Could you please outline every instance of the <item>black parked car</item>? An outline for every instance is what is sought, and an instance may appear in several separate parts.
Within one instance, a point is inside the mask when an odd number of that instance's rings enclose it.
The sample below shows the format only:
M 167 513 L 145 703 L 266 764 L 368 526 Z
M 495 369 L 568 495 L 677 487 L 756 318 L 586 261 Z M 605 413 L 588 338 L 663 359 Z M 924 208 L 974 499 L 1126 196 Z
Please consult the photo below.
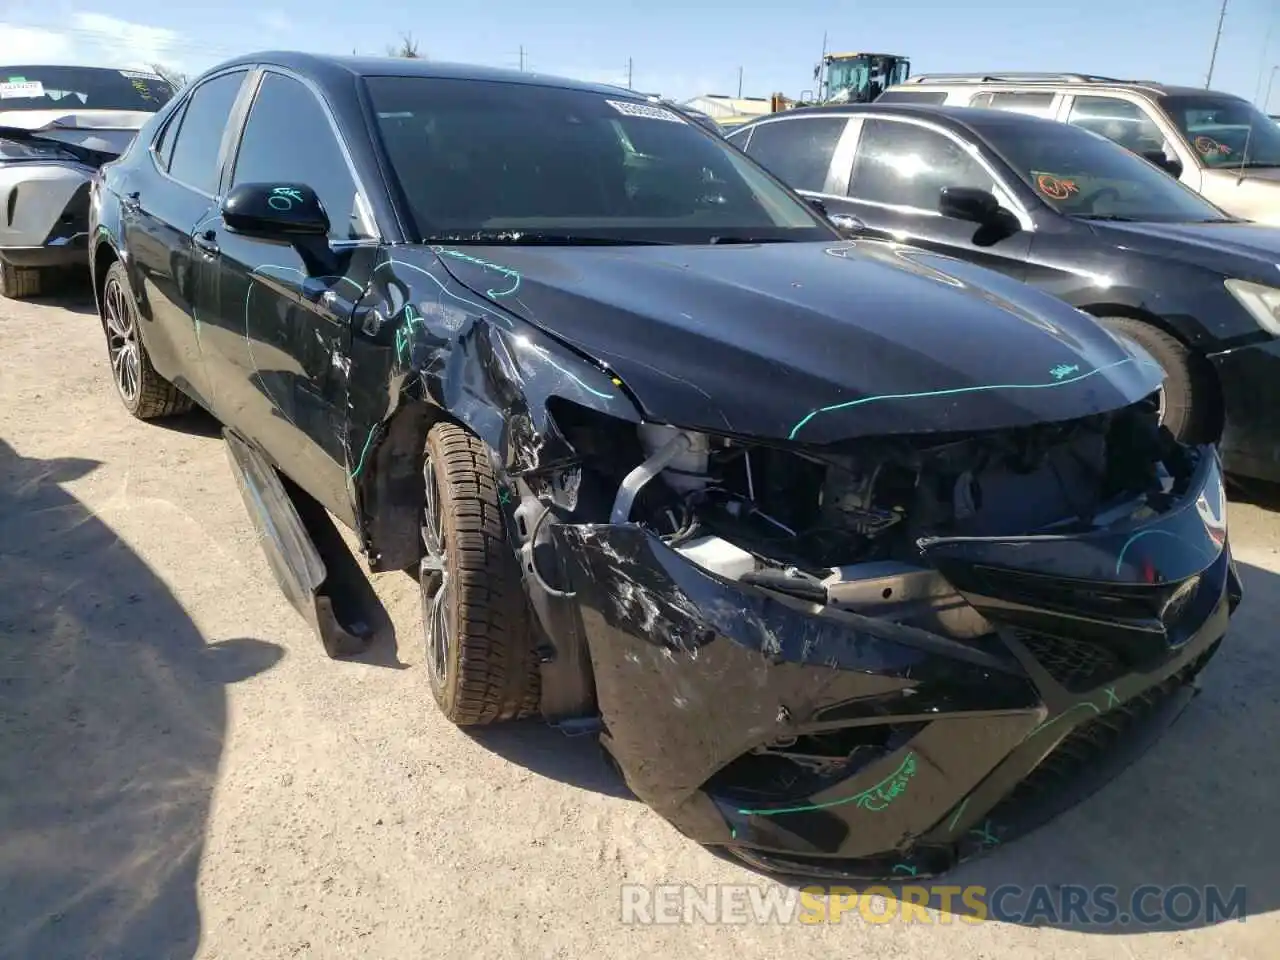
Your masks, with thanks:
M 361 650 L 380 614 L 328 516 L 355 529 L 372 570 L 414 569 L 421 578 L 430 689 L 451 721 L 472 725 L 530 714 L 599 733 L 634 792 L 689 835 L 772 870 L 857 876 L 926 875 L 1032 824 L 1078 796 L 1068 775 L 1077 761 L 1096 774 L 1125 751 L 1104 749 L 1158 728 L 1189 698 L 1191 680 L 1217 648 L 1241 593 L 1229 553 L 1219 463 L 1213 447 L 1181 445 L 1157 425 L 1158 365 L 1059 300 L 979 267 L 890 244 L 845 242 L 821 215 L 723 140 L 661 105 L 568 81 L 403 59 L 358 60 L 273 52 L 230 61 L 194 81 L 103 174 L 93 192 L 94 281 L 119 397 L 142 420 L 202 404 L 224 423 L 230 458 L 282 587 L 336 656 Z M 1022 786 L 1061 777 L 1042 804 L 1026 804 Z
M 1179 438 L 1191 442 L 1219 441 L 1226 470 L 1251 478 L 1280 479 L 1280 230 L 1235 220 L 1142 158 L 1094 133 L 1072 126 L 1009 111 L 880 103 L 847 109 L 799 110 L 747 124 L 728 139 L 809 197 L 819 198 L 847 235 L 892 239 L 966 259 L 1035 285 L 1098 317 L 1114 331 L 1141 344 L 1167 371 L 1162 397 L 1164 421 Z

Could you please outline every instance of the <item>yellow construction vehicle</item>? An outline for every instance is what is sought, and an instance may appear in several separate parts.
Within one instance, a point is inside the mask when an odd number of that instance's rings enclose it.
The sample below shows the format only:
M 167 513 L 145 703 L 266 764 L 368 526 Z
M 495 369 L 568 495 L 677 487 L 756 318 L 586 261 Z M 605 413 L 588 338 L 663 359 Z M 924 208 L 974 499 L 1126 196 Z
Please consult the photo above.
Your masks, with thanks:
M 791 100 L 776 92 L 771 99 L 772 112 L 797 107 L 832 104 L 863 103 L 874 101 L 888 86 L 905 82 L 910 74 L 910 61 L 908 57 L 894 54 L 868 53 L 826 53 L 814 71 L 814 78 L 818 83 L 818 94 L 815 98 L 810 91 L 805 91 L 799 100 Z

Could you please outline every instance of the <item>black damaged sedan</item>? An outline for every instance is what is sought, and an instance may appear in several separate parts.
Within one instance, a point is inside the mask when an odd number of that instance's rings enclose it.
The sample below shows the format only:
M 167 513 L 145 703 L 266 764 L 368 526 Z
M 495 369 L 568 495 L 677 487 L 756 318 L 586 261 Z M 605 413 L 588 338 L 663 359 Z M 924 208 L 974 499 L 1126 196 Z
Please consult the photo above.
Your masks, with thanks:
M 425 670 L 439 708 L 459 725 L 533 716 L 598 733 L 634 792 L 686 834 L 774 873 L 857 878 L 928 875 L 1041 822 L 1081 796 L 1160 731 L 1191 697 L 1196 675 L 1219 646 L 1241 594 L 1228 544 L 1220 463 L 1213 447 L 1180 445 L 1158 423 L 1159 366 L 1074 308 L 992 271 L 893 243 L 844 241 L 817 212 L 737 150 L 676 112 L 623 92 L 525 74 L 394 59 L 361 60 L 276 53 L 244 57 L 207 72 L 164 108 L 93 186 L 91 257 L 115 387 L 128 411 L 145 421 L 201 405 L 222 422 L 231 464 L 282 589 L 336 657 L 359 653 L 377 632 L 377 600 L 333 523 L 355 530 L 371 571 L 411 569 L 422 583 Z

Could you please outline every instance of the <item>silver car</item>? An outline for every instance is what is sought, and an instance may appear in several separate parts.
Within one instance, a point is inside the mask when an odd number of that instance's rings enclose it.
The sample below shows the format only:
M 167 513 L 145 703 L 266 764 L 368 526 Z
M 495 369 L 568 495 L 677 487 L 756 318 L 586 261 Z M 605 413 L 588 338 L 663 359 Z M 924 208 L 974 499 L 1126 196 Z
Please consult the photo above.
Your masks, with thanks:
M 18 66 L 0 66 L 0 295 L 17 298 L 41 294 L 56 269 L 86 263 L 89 182 L 101 165 L 126 151 L 141 126 L 175 93 L 168 81 L 153 73 L 79 66 Z

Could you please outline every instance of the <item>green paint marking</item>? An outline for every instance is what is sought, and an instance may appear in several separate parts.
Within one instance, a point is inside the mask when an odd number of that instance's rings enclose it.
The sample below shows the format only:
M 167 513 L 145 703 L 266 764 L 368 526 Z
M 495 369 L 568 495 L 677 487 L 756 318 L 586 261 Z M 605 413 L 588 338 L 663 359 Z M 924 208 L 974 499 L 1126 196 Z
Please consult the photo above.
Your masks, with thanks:
M 976 835 L 981 841 L 984 846 L 992 846 L 997 845 L 1001 842 L 992 831 L 992 822 L 988 820 L 979 828 L 971 829 L 968 835 Z
M 900 871 L 913 877 L 917 876 L 918 872 L 918 868 L 909 864 L 900 863 L 893 866 L 891 873 L 895 874 Z
M 1118 696 L 1115 691 L 1115 686 L 1106 688 L 1107 699 L 1106 709 L 1108 709 L 1112 706 L 1119 704 L 1120 701 Z
M 1077 710 L 1085 708 L 1093 710 L 1095 714 L 1100 714 L 1102 711 L 1092 702 L 1085 701 L 1075 704 L 1060 714 L 1044 722 L 1033 729 L 1026 737 L 1029 738 L 1039 733 L 1043 730 L 1068 716 Z
M 505 488 L 499 492 L 499 500 L 500 504 L 505 505 L 510 502 L 510 493 Z
M 1041 383 L 1019 384 L 994 384 L 901 394 L 878 395 L 832 405 L 814 410 L 801 419 L 790 431 L 788 439 L 795 439 L 799 431 L 818 415 L 851 408 L 885 400 L 906 400 L 959 395 L 1000 390 L 1028 390 L 1060 387 L 1079 382 L 1110 369 L 1131 363 L 1154 365 L 1155 362 L 1128 357 L 1121 360 L 1070 378 L 1059 379 Z
M 949 822 L 948 830 L 952 831 L 955 829 L 956 825 L 963 813 L 970 799 L 969 797 L 966 797 L 959 806 Z
M 873 812 L 881 812 L 905 792 L 909 782 L 914 776 L 917 770 L 914 752 L 909 752 L 896 771 L 872 787 L 848 798 L 816 804 L 777 809 L 739 809 L 738 813 L 746 815 L 773 816 L 791 813 L 814 811 L 843 805 L 849 803 L 856 803 L 860 808 Z
M 486 295 L 495 299 L 514 294 L 519 288 L 522 281 L 521 274 L 516 270 L 449 248 L 434 246 L 430 248 L 437 254 L 465 261 L 487 269 L 491 269 L 505 276 L 511 283 L 509 290 L 497 291 L 492 288 L 486 291 Z
M 1053 378 L 1058 381 L 1062 380 L 1067 376 L 1079 370 L 1079 365 L 1073 365 L 1061 364 L 1051 369 L 1050 373 Z
M 371 446 L 374 437 L 378 429 L 378 425 L 374 425 L 369 432 L 360 456 L 359 461 L 355 469 L 351 474 L 351 479 L 356 479 L 361 472 L 365 463 L 365 459 Z

